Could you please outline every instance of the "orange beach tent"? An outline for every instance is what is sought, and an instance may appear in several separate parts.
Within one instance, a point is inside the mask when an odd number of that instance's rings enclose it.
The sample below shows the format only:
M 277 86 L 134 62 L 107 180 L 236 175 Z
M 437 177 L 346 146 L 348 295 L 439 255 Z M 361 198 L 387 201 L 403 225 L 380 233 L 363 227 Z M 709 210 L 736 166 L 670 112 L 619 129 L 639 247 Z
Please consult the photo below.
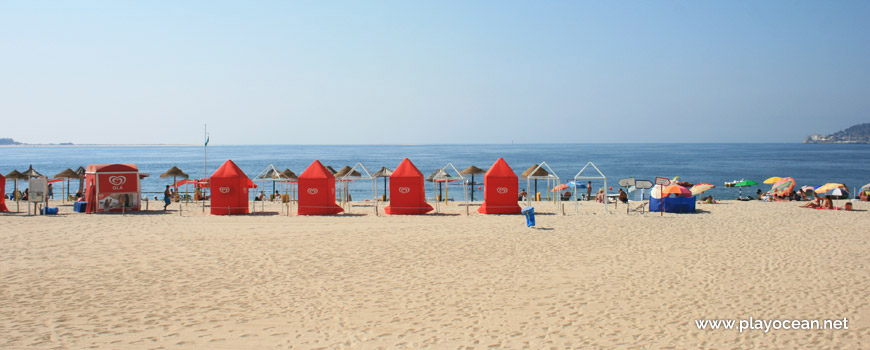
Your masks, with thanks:
M 393 172 L 390 177 L 390 205 L 384 209 L 387 214 L 396 215 L 407 215 L 424 214 L 434 209 L 430 205 L 426 203 L 425 194 L 424 175 L 413 164 L 409 159 L 405 158 Z
M 344 210 L 336 204 L 335 183 L 334 175 L 323 166 L 319 161 L 315 160 L 305 171 L 298 176 L 298 215 L 330 215 L 339 213 Z
M 140 207 L 140 176 L 137 166 L 133 164 L 92 164 L 87 167 L 85 174 L 85 196 L 87 203 L 85 213 L 106 212 L 138 211 Z
M 209 186 L 211 194 L 211 206 L 210 213 L 213 215 L 232 215 L 247 214 L 249 210 L 248 206 L 249 188 L 255 188 L 254 184 L 232 160 L 228 160 L 210 176 Z
M 484 176 L 484 202 L 477 211 L 482 214 L 518 214 L 522 211 L 518 204 L 518 178 L 517 176 L 503 158 L 499 158 L 489 169 Z

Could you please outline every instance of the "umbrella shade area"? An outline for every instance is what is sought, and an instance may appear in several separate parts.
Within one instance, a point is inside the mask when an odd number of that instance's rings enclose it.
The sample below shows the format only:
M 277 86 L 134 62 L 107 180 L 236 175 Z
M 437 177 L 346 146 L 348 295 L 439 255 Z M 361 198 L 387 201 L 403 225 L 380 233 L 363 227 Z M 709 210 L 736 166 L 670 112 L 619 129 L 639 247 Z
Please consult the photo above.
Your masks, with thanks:
M 818 193 L 824 193 L 832 190 L 838 188 L 845 188 L 845 185 L 840 183 L 827 183 L 823 185 L 816 188 L 815 187 L 815 192 Z
M 180 169 L 176 166 L 174 166 L 162 174 L 161 173 L 160 178 L 178 178 L 178 177 L 186 179 L 189 178 L 189 175 L 185 173 Z
M 707 183 L 701 183 L 693 186 L 690 190 L 691 194 L 694 195 L 698 195 L 710 189 L 715 188 L 715 185 L 714 185 Z
M 756 182 L 751 180 L 744 180 L 735 184 L 734 187 L 746 187 L 760 185 Z
M 792 177 L 787 177 L 781 179 L 772 186 L 770 192 L 774 194 L 781 195 L 787 195 L 791 194 L 795 186 L 795 181 Z
M 784 178 L 778 177 L 771 177 L 762 182 L 765 184 L 774 184 L 778 182 Z
M 561 184 L 559 185 L 554 187 L 551 191 L 552 192 L 556 192 L 564 190 L 569 188 L 569 185 L 565 184 Z
M 471 177 L 471 185 L 472 185 L 470 189 L 471 200 L 474 201 L 474 175 L 485 174 L 486 170 L 480 168 L 473 165 L 465 169 L 460 172 L 460 174 L 465 175 L 470 175 Z
M 859 192 L 870 193 L 870 184 L 865 184 L 867 185 L 862 186 Z

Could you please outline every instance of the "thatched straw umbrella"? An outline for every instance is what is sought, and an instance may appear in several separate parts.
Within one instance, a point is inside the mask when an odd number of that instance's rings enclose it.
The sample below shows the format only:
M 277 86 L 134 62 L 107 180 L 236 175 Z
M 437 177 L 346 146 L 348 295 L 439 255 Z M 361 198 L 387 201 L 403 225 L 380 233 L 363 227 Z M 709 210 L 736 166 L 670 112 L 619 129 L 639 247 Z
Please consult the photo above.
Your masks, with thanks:
M 445 178 L 449 178 L 452 176 L 451 175 L 442 169 L 437 169 L 427 177 L 426 180 L 430 182 L 435 182 L 436 178 L 441 179 Z M 442 196 L 442 182 L 438 182 L 439 196 L 439 197 Z
M 285 177 L 289 179 L 294 180 L 298 179 L 298 176 L 293 172 L 289 169 L 285 169 L 282 173 Z
M 25 180 L 29 178 L 17 170 L 13 170 L 13 171 L 5 175 L 7 180 L 14 180 L 14 195 L 16 202 L 16 212 L 19 212 L 20 208 L 19 202 L 20 198 L 20 195 L 18 191 L 17 182 L 19 180 Z
M 382 201 L 386 201 L 387 199 L 387 180 L 393 172 L 389 169 L 386 167 L 382 167 L 381 169 L 377 171 L 374 175 L 374 177 L 380 177 L 384 178 L 384 193 L 382 197 Z
M 473 165 L 461 171 L 460 174 L 465 175 L 471 175 L 471 200 L 473 203 L 474 199 L 474 175 L 477 174 L 482 174 L 486 173 L 486 170 L 477 167 Z
M 352 168 L 349 166 L 345 166 L 333 175 L 337 179 L 342 178 L 347 176 L 352 177 L 360 177 L 362 174 L 355 170 L 351 171 Z M 349 201 L 348 193 L 340 193 L 343 192 L 348 192 L 348 191 L 343 184 L 339 189 L 339 194 L 341 199 Z
M 521 178 L 526 180 L 528 177 L 545 177 L 550 175 L 544 168 L 539 168 L 539 164 L 535 164 L 522 173 Z M 534 193 L 532 198 L 536 198 L 537 191 L 537 183 L 538 181 L 537 178 L 535 180 L 535 188 Z M 533 175 L 532 173 L 538 167 L 538 169 Z
M 78 178 L 80 177 L 75 171 L 70 168 L 68 168 L 63 171 L 55 175 L 54 178 L 59 178 L 66 179 L 66 190 L 62 198 L 62 203 L 65 203 L 65 199 L 69 196 L 69 188 L 70 190 L 69 183 L 71 178 Z
M 173 184 L 174 186 L 177 182 L 177 177 L 181 177 L 184 179 L 188 179 L 189 175 L 185 173 L 180 169 L 176 166 L 174 166 L 168 170 L 164 173 L 160 175 L 160 178 L 167 178 L 172 177 L 173 179 Z M 178 191 L 177 187 L 176 186 L 176 195 Z
M 331 174 L 335 175 L 337 172 L 334 168 L 330 166 L 326 166 L 326 168 Z

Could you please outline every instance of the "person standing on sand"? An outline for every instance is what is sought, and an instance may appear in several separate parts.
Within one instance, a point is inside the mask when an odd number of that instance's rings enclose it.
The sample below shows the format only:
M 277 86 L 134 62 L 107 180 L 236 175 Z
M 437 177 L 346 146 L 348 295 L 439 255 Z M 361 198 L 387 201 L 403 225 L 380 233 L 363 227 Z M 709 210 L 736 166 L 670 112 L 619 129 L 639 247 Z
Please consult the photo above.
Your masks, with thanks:
M 170 190 L 170 186 L 168 185 L 167 184 L 164 193 L 164 209 L 162 210 L 166 211 L 168 206 L 171 202 L 171 196 L 172 194 Z
M 592 192 L 591 185 L 591 181 L 588 181 L 587 186 L 587 198 L 586 196 L 587 201 L 590 200 L 591 200 L 591 190 Z
M 53 184 L 48 184 L 47 189 L 47 198 L 49 199 L 53 199 Z

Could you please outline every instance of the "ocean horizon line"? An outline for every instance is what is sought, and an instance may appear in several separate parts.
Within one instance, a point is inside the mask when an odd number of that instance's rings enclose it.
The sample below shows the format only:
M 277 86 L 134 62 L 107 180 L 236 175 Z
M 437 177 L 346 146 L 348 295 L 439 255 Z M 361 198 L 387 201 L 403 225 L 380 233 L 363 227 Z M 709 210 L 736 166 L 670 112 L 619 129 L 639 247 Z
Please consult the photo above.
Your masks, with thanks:
M 247 144 L 213 144 L 208 146 L 215 147 L 254 146 L 312 146 L 316 147 L 329 146 L 395 146 L 399 147 L 418 146 L 517 146 L 528 145 L 532 146 L 537 145 L 751 145 L 755 144 L 762 145 L 785 144 L 791 145 L 796 144 L 821 145 L 823 144 L 812 144 L 800 142 L 609 142 L 605 143 L 591 142 L 584 142 L 568 143 L 561 142 L 557 143 L 421 143 L 417 144 L 387 143 L 374 143 L 370 144 L 352 143 L 310 144 L 281 144 L 277 143 Z M 196 144 L 116 144 L 112 143 L 100 144 L 38 144 L 0 145 L 0 148 L 56 147 L 62 147 L 66 148 L 71 147 L 203 147 L 202 143 Z M 855 145 L 850 143 L 839 144 L 835 143 L 823 145 Z

